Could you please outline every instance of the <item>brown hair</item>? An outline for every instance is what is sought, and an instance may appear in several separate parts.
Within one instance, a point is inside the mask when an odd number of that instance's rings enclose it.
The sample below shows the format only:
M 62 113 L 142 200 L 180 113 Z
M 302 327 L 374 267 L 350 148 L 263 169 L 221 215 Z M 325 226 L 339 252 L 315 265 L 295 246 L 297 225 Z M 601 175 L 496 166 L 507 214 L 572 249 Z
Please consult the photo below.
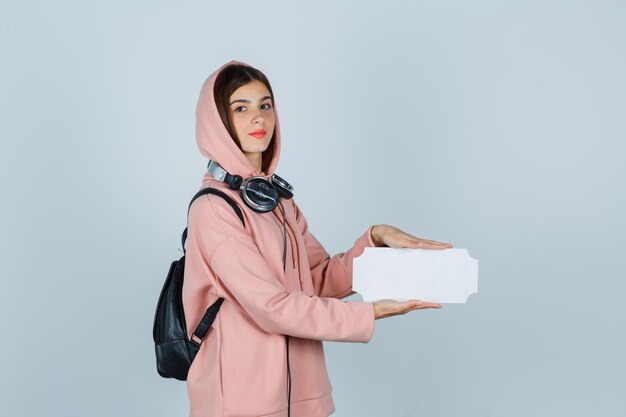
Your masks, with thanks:
M 269 91 L 274 104 L 274 96 L 269 82 L 266 76 L 259 70 L 255 68 L 238 64 L 234 64 L 226 67 L 219 73 L 215 81 L 214 88 L 214 97 L 217 108 L 221 118 L 229 134 L 239 148 L 243 151 L 236 134 L 233 129 L 229 108 L 229 98 L 238 88 L 252 81 L 257 80 L 263 83 Z M 262 154 L 262 171 L 266 173 L 268 169 L 274 153 L 274 145 L 276 130 L 275 128 L 271 139 L 267 148 Z

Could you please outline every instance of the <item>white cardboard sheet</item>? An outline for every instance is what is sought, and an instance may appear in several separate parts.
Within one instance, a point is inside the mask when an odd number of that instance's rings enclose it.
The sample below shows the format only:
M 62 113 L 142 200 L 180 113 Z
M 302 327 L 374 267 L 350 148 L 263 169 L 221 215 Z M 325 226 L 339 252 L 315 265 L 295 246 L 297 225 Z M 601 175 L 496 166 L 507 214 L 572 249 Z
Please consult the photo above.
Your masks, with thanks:
M 383 299 L 391 299 L 402 301 L 413 299 L 424 301 L 442 303 L 466 303 L 469 296 L 478 291 L 478 260 L 471 258 L 467 249 L 454 248 L 441 250 L 379 247 L 366 247 L 363 254 L 353 260 L 353 290 L 361 294 L 363 300 L 371 302 Z

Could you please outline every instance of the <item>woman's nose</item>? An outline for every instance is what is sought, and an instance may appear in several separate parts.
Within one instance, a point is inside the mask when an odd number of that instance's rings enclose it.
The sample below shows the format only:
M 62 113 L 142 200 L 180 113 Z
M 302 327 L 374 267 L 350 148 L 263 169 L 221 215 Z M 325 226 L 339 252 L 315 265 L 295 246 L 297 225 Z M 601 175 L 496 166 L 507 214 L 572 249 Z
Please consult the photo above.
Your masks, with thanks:
M 253 116 L 251 120 L 252 120 L 253 125 L 261 125 L 264 123 L 264 119 L 262 111 L 259 109 L 253 109 L 252 112 L 253 110 L 252 116 Z

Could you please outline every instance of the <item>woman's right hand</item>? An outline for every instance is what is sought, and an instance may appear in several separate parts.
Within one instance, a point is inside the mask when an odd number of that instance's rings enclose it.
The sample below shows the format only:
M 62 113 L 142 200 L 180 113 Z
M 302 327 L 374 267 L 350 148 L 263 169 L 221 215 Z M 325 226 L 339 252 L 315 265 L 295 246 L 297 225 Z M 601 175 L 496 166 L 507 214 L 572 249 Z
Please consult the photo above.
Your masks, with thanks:
M 373 303 L 375 314 L 375 319 L 384 318 L 397 315 L 402 315 L 410 312 L 408 311 L 431 308 L 441 308 L 441 305 L 437 303 L 425 302 L 418 300 L 410 300 L 401 302 L 399 301 L 388 299 L 383 299 Z

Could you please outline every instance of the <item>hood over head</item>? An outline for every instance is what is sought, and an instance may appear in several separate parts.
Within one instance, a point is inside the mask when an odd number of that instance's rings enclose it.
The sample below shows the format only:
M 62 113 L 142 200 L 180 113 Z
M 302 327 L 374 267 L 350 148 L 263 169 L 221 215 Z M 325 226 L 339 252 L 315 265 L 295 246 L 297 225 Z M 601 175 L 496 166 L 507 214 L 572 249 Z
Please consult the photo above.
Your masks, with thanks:
M 249 66 L 251 65 L 232 59 L 209 76 L 202 86 L 196 110 L 196 139 L 200 152 L 208 158 L 217 161 L 230 175 L 240 175 L 243 179 L 261 175 L 239 148 L 228 132 L 220 116 L 215 102 L 214 93 L 215 81 L 220 72 L 228 66 L 236 64 Z M 274 146 L 273 158 L 263 176 L 269 179 L 275 171 L 279 159 L 281 141 L 279 123 L 275 101 L 272 100 L 275 117 L 274 138 L 269 146 Z M 204 178 L 211 177 L 207 171 Z

